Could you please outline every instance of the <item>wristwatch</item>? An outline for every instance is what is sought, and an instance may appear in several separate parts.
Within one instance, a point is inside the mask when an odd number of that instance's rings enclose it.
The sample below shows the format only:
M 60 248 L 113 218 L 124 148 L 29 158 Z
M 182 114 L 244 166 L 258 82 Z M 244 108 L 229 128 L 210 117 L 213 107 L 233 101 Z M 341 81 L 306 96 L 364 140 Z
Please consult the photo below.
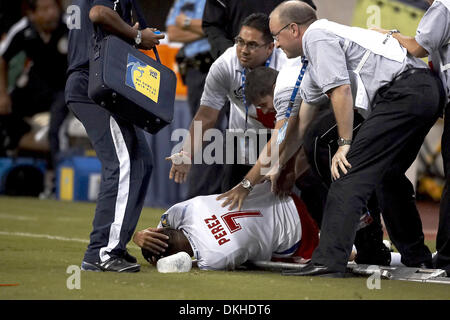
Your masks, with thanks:
M 389 30 L 388 34 L 391 36 L 393 36 L 391 35 L 395 33 L 399 33 L 401 32 L 397 29 L 391 29 L 393 30 Z
M 250 192 L 252 191 L 253 187 L 251 184 L 251 183 L 248 179 L 244 178 L 241 182 L 241 186 L 248 190 Z
M 186 16 L 183 22 L 183 28 L 188 28 L 191 24 L 191 22 L 192 18 Z
M 386 37 L 383 42 L 384 45 L 388 40 L 391 36 L 392 38 L 392 34 L 396 33 L 400 33 L 401 32 L 397 29 L 391 29 L 393 30 L 389 30 L 386 35 Z
M 338 146 L 351 145 L 352 141 L 351 139 L 349 140 L 347 140 L 343 138 L 339 137 L 337 141 Z
M 142 34 L 141 30 L 137 30 L 137 32 L 138 32 L 136 37 L 134 38 L 136 45 L 140 45 L 142 41 Z

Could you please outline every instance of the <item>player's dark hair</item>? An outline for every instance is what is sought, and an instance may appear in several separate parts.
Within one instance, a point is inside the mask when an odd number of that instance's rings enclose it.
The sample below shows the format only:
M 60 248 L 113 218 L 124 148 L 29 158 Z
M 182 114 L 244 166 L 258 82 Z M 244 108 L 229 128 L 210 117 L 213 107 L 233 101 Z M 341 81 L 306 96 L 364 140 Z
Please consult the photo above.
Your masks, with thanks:
M 165 252 L 159 255 L 153 253 L 143 248 L 141 250 L 144 257 L 148 262 L 152 263 L 154 259 L 155 262 L 161 258 L 175 254 L 183 250 L 183 245 L 184 241 L 183 241 L 185 237 L 183 231 L 171 228 L 163 228 L 163 230 L 159 232 L 166 235 L 170 238 L 164 242 L 166 242 L 168 246 L 165 250 Z
M 262 32 L 265 43 L 268 43 L 273 42 L 273 38 L 270 31 L 269 24 L 269 18 L 266 14 L 262 13 L 253 13 L 244 19 L 241 25 L 241 29 L 244 26 L 250 27 Z
M 245 85 L 246 91 L 245 89 L 246 102 L 255 104 L 254 103 L 264 97 L 268 95 L 273 95 L 273 87 L 276 81 L 278 75 L 278 71 L 268 67 L 261 66 L 252 70 L 246 77 Z

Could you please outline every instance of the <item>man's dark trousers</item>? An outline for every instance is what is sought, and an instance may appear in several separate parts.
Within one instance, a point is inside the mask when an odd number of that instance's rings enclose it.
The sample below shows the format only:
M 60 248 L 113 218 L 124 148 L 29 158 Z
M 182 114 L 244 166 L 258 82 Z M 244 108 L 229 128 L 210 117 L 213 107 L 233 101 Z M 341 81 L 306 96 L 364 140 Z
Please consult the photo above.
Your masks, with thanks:
M 392 241 L 402 255 L 402 263 L 408 266 L 416 266 L 421 263 L 431 261 L 431 253 L 425 245 L 420 217 L 415 204 L 414 190 L 405 173 L 414 160 L 428 132 L 438 118 L 442 109 L 444 96 L 439 79 L 426 69 L 420 69 L 416 72 L 406 71 L 395 80 L 379 89 L 374 99 L 373 110 L 361 127 L 347 155 L 347 160 L 352 166 L 348 173 L 332 183 L 329 191 L 322 224 L 320 242 L 312 257 L 314 263 L 322 264 L 334 271 L 341 272 L 345 271 L 355 237 L 356 229 L 361 213 L 375 190 Z M 407 229 L 389 230 L 389 225 L 395 225 L 408 220 L 412 221 Z
M 316 207 L 322 203 L 316 199 L 318 194 L 323 194 L 324 201 L 320 209 L 320 216 L 312 216 L 320 226 L 322 222 L 322 217 L 326 201 L 326 197 L 332 181 L 330 166 L 332 157 L 338 148 L 337 142 L 338 136 L 337 127 L 335 117 L 330 104 L 329 109 L 321 111 L 319 115 L 313 120 L 306 131 L 303 146 L 309 162 L 311 166 L 311 173 L 318 177 L 326 187 L 324 191 L 315 190 L 315 195 L 306 194 L 304 201 L 308 200 L 314 202 Z M 363 264 L 390 265 L 391 259 L 391 254 L 383 242 L 383 230 L 381 222 L 381 214 L 377 199 L 374 192 L 367 205 L 367 209 L 364 209 L 360 214 L 365 214 L 368 210 L 373 220 L 369 225 L 357 231 L 354 243 L 358 253 L 355 262 Z M 355 137 L 364 120 L 364 118 L 358 113 L 354 111 L 353 138 Z M 302 196 L 308 189 L 302 189 Z
M 134 232 L 143 206 L 152 170 L 152 155 L 144 134 L 140 129 L 121 119 L 111 115 L 108 111 L 93 103 L 76 103 L 70 102 L 69 107 L 75 115 L 83 124 L 99 159 L 102 164 L 101 181 L 93 225 L 93 230 L 90 236 L 90 242 L 83 261 L 94 263 L 101 260 L 105 261 L 112 256 L 121 256 L 125 253 L 126 247 Z
M 435 268 L 445 268 L 450 276 L 450 102 L 446 108 L 444 118 L 444 131 L 442 137 L 441 144 L 445 178 L 445 185 L 441 199 L 439 223 L 436 241 L 436 248 L 438 252 L 437 256 L 435 258 Z

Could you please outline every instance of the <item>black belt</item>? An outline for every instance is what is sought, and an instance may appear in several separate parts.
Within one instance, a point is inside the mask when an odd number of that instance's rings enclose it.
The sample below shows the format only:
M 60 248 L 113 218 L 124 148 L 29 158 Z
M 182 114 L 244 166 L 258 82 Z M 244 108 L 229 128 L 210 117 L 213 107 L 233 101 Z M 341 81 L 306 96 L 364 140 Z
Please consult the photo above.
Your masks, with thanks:
M 403 72 L 397 76 L 393 79 L 393 82 L 396 81 L 402 80 L 414 74 L 418 74 L 422 73 L 433 74 L 432 70 L 427 68 L 411 68 L 413 69 L 408 69 L 408 70 Z

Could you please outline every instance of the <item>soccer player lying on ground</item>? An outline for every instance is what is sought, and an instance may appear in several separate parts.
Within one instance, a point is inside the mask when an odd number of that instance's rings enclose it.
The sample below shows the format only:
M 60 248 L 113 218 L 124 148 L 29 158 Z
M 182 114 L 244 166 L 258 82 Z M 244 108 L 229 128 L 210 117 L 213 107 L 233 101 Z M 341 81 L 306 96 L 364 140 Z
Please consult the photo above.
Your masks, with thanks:
M 201 196 L 179 203 L 173 206 L 163 214 L 157 228 L 148 228 L 135 233 L 133 240 L 142 250 L 144 258 L 154 265 L 158 259 L 184 251 L 196 259 L 196 263 L 199 268 L 205 270 L 233 270 L 247 261 L 277 261 L 297 263 L 305 263 L 311 258 L 312 254 L 318 243 L 319 232 L 317 226 L 311 217 L 302 201 L 296 195 L 280 198 L 270 192 L 270 182 L 257 185 L 247 198 L 241 210 L 230 212 L 214 199 L 218 195 Z M 398 253 L 391 253 L 393 262 L 399 265 L 400 258 Z M 350 259 L 354 258 L 356 250 Z
M 138 246 L 142 248 L 142 252 L 147 261 L 154 264 L 160 258 L 184 251 L 196 258 L 199 269 L 212 270 L 231 270 L 236 268 L 247 261 L 267 261 L 273 258 L 286 262 L 302 262 L 310 259 L 313 251 L 318 243 L 318 229 L 301 200 L 294 195 L 280 198 L 270 192 L 270 183 L 267 182 L 256 186 L 239 211 L 230 211 L 222 207 L 220 202 L 216 200 L 217 195 L 201 196 L 174 205 L 162 215 L 161 220 L 157 228 L 149 228 L 135 233 L 133 240 Z

